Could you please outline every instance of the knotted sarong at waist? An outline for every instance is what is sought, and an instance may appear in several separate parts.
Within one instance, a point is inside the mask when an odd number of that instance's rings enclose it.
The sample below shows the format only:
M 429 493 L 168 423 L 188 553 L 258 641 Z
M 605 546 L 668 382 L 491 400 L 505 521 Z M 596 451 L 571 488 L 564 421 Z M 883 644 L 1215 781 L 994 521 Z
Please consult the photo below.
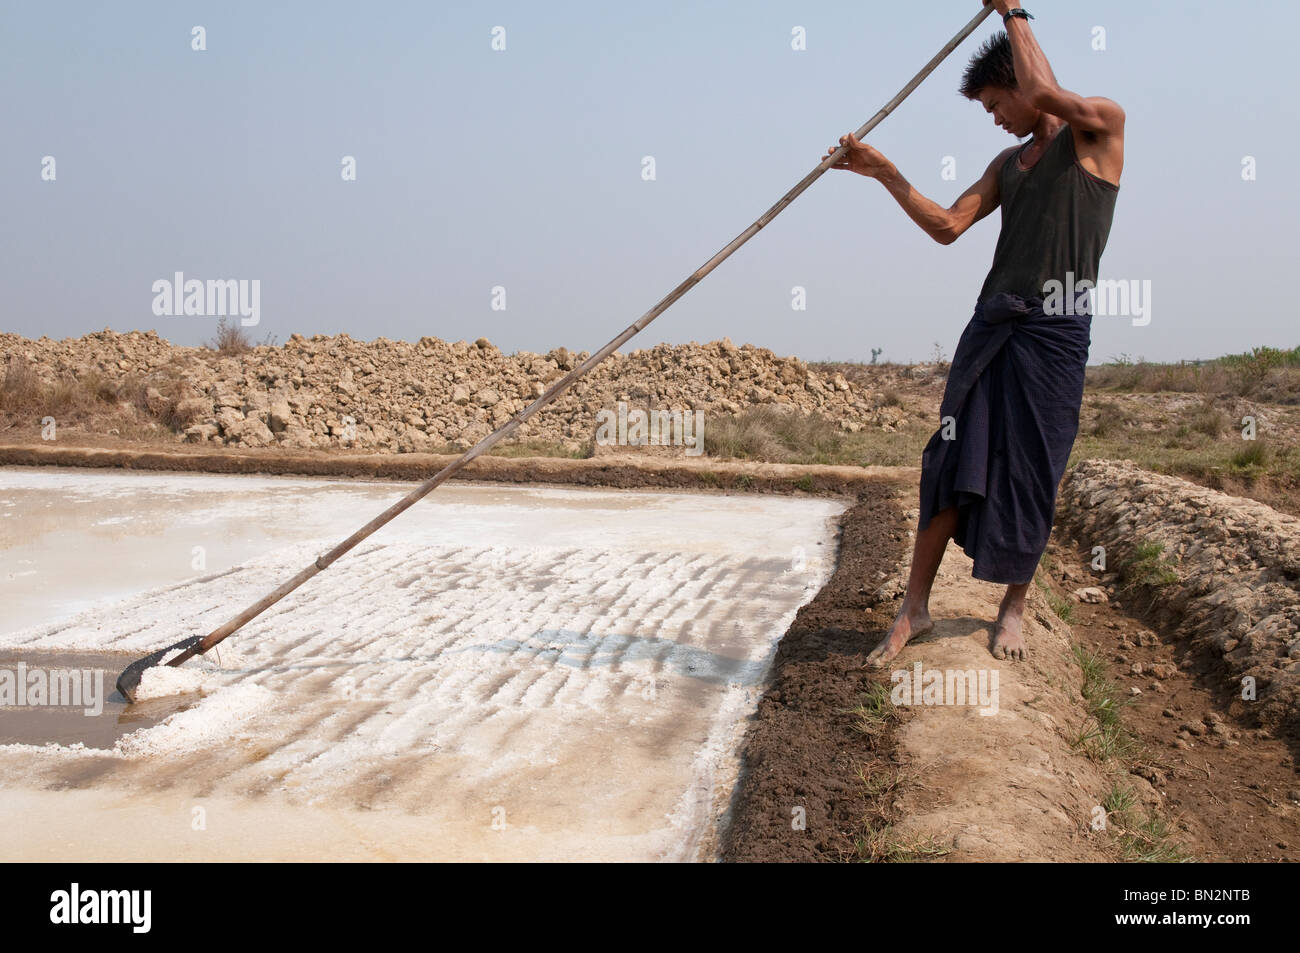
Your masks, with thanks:
M 954 539 L 973 560 L 975 578 L 1001 583 L 1029 583 L 1050 535 L 1058 486 L 1076 436 L 1089 345 L 1091 318 L 1082 299 L 1071 314 L 1045 314 L 1043 300 L 998 292 L 977 305 L 954 354 L 941 407 L 941 425 L 923 452 L 920 500 L 920 528 L 925 529 L 935 514 L 956 505 L 959 515 Z

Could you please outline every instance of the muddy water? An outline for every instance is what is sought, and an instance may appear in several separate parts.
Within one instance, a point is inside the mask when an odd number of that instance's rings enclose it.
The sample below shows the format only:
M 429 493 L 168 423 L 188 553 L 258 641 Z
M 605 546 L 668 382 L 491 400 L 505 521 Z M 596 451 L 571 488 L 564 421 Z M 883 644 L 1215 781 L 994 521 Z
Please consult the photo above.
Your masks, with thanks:
M 124 734 L 156 725 L 171 715 L 187 709 L 199 700 L 196 692 L 151 699 L 131 707 L 114 687 L 116 677 L 135 656 L 126 653 L 17 651 L 0 649 L 0 744 L 67 745 L 82 744 L 89 748 L 110 750 Z

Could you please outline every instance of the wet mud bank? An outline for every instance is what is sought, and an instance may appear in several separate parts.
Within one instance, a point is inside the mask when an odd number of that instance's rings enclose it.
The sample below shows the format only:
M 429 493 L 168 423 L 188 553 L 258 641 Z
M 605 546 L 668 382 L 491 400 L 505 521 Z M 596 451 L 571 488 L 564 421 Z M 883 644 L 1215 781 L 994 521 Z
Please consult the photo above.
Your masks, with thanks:
M 882 481 L 866 486 L 841 520 L 838 566 L 824 587 L 800 611 L 779 644 L 768 686 L 748 727 L 741 751 L 741 773 L 720 838 L 720 860 L 731 862 L 792 861 L 835 861 L 857 858 L 864 819 L 889 809 L 863 780 L 874 773 L 891 774 L 895 766 L 895 730 L 864 733 L 856 712 L 871 689 L 873 676 L 861 667 L 864 654 L 886 629 L 898 608 L 894 582 L 905 555 L 907 532 L 901 497 L 911 489 Z

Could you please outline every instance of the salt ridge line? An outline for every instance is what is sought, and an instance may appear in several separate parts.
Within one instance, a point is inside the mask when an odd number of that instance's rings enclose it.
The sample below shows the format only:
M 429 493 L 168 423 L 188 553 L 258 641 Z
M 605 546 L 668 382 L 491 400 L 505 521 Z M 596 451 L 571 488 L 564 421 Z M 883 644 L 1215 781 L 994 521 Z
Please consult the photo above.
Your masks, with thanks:
M 476 659 L 485 653 L 502 652 L 503 661 L 531 660 L 552 652 L 552 664 L 564 669 L 588 671 L 608 667 L 625 670 L 647 664 L 663 669 L 675 667 L 706 678 L 739 679 L 741 684 L 752 685 L 760 674 L 752 661 L 727 670 L 711 671 L 702 663 L 710 657 L 662 637 L 650 643 L 626 633 L 605 634 L 584 645 L 582 632 L 557 627 L 539 629 L 541 637 L 515 638 L 517 629 L 511 620 L 494 622 L 477 592 L 470 588 L 439 607 L 445 620 L 439 630 L 448 635 L 468 629 L 477 637 L 461 644 L 430 645 L 423 637 L 411 637 L 395 627 L 377 635 L 359 631 L 355 642 L 338 634 L 352 632 L 355 622 L 375 620 L 359 599 L 360 615 L 346 613 L 333 633 L 316 624 L 316 619 L 300 621 L 299 627 L 267 642 L 259 639 L 244 663 L 255 667 L 282 655 L 269 647 L 290 648 L 296 656 L 328 662 L 332 658 L 346 658 L 356 667 L 376 669 L 370 679 L 384 678 L 382 669 L 388 660 L 421 661 L 411 653 L 412 648 L 433 649 L 426 662 L 435 662 L 447 652 Z M 695 581 L 696 589 L 684 589 L 671 576 L 678 571 L 669 565 L 670 577 L 642 592 L 631 593 L 633 606 L 644 600 L 661 602 L 666 593 L 676 590 L 681 602 L 655 622 L 656 629 L 679 630 L 693 623 L 696 612 L 695 591 L 710 584 L 713 573 L 731 579 L 733 588 L 740 585 L 733 566 L 714 562 L 709 575 Z M 474 661 L 447 679 L 433 683 L 419 681 L 425 695 L 448 702 L 463 701 L 467 689 L 492 677 Z M 570 600 L 590 568 L 587 559 L 570 560 L 570 577 L 553 588 L 549 613 Z M 544 698 L 529 700 L 535 684 L 518 688 L 513 698 L 498 688 L 485 701 L 534 707 L 554 701 L 558 687 Z M 357 565 L 372 579 L 382 579 L 407 558 L 403 553 L 380 552 L 381 561 L 361 559 Z M 615 614 L 587 613 L 577 618 L 578 627 L 589 630 L 630 615 L 621 609 Z M 293 681 L 293 669 L 250 676 L 270 686 Z M 363 679 L 357 686 L 360 692 L 374 690 L 382 695 L 386 685 Z M 150 600 L 141 600 L 141 605 L 120 605 L 121 614 L 133 615 Z M 559 653 L 552 646 L 557 634 L 570 640 Z M 642 554 L 628 554 L 626 567 L 643 563 Z M 408 613 L 399 609 L 390 614 L 393 619 L 406 618 Z M 621 572 L 618 564 L 604 559 L 605 566 Z M 213 679 L 229 677 L 227 673 L 212 672 Z M 698 556 L 680 565 L 699 565 Z M 331 644 L 334 651 L 321 652 Z
M 378 539 L 428 539 L 430 521 L 437 520 L 437 536 L 466 542 L 516 539 L 522 531 L 540 552 L 552 546 L 587 545 L 595 531 L 606 546 L 655 546 L 738 552 L 761 541 L 744 522 L 746 513 L 763 519 L 765 527 L 792 546 L 797 542 L 802 515 L 823 516 L 825 500 L 783 499 L 779 506 L 768 499 L 735 496 L 722 505 L 699 495 L 640 491 L 609 492 L 552 488 L 519 488 L 478 485 L 445 488 L 445 496 L 428 505 L 437 508 L 385 528 Z M 389 484 L 267 480 L 263 478 L 148 474 L 127 475 L 87 472 L 82 485 L 94 497 L 134 491 L 126 496 L 164 515 L 141 524 L 137 521 L 117 530 L 113 538 L 127 541 L 144 533 L 169 533 L 174 544 L 190 531 L 206 545 L 226 524 L 213 520 L 230 511 L 198 501 L 190 510 L 185 504 L 195 496 L 209 497 L 214 486 L 239 503 L 240 518 L 226 530 L 226 540 L 245 523 L 257 529 L 233 556 L 240 561 L 224 570 L 220 558 L 209 566 L 212 571 L 239 571 L 256 566 L 263 548 L 249 553 L 261 534 L 270 548 L 291 533 L 300 535 L 305 528 L 318 543 L 346 522 L 339 513 L 378 505 L 390 497 Z M 68 474 L 41 470 L 22 473 L 0 470 L 0 500 L 18 484 L 26 495 L 11 497 L 39 509 L 43 479 L 59 487 L 68 485 Z M 77 615 L 122 590 L 121 567 L 114 567 L 113 577 L 84 598 L 61 600 L 66 616 L 56 629 L 72 628 Z M 68 528 L 81 531 L 82 505 L 59 496 L 59 510 L 46 512 L 34 526 L 40 527 L 61 515 Z M 167 575 L 173 573 L 177 561 L 163 562 L 152 543 L 147 550 L 126 548 Z M 575 518 L 545 521 L 530 503 L 572 510 Z M 631 511 L 664 513 L 663 521 L 642 521 L 634 533 L 628 529 Z M 23 544 L 0 555 L 0 567 L 23 560 Z M 493 566 L 503 551 L 498 548 L 486 554 L 484 566 Z M 162 595 L 185 577 L 152 588 Z M 19 609 L 25 619 L 36 617 L 34 604 Z M 258 496 L 261 490 L 274 490 L 274 500 Z M 304 498 L 296 493 L 302 486 L 312 490 Z M 133 651 L 137 643 L 123 641 L 123 648 Z M 12 633 L 0 637 L 0 645 L 11 641 Z M 196 484 L 209 492 L 192 493 Z M 57 645 L 56 638 L 42 644 Z

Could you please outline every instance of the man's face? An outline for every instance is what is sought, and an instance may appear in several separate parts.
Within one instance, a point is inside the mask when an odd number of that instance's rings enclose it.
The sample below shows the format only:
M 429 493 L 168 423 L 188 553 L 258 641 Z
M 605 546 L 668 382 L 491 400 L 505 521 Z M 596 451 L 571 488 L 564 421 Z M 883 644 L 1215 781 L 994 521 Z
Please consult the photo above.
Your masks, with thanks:
M 1038 121 L 1039 112 L 1026 102 L 1017 90 L 997 88 L 986 88 L 979 93 L 981 103 L 997 125 L 1018 138 L 1030 135 Z

